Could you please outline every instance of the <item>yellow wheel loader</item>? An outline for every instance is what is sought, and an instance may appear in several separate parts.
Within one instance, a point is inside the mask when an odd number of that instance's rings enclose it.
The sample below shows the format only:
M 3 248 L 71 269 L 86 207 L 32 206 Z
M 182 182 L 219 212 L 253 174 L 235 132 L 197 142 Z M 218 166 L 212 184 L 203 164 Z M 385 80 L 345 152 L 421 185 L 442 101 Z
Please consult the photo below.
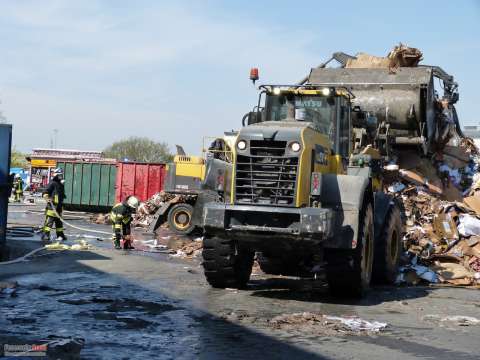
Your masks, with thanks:
M 392 75 L 388 69 L 352 69 L 320 67 L 312 70 L 310 76 L 299 85 L 262 85 L 256 110 L 247 114 L 234 144 L 230 196 L 225 203 L 211 202 L 204 206 L 203 220 L 204 232 L 203 265 L 206 278 L 211 286 L 219 288 L 231 287 L 243 288 L 249 280 L 255 253 L 262 269 L 268 273 L 298 276 L 311 276 L 325 270 L 331 293 L 342 296 L 362 296 L 374 278 L 380 282 L 394 282 L 402 251 L 403 226 L 399 207 L 390 196 L 382 192 L 382 172 L 384 161 L 389 160 L 392 145 L 408 145 L 417 147 L 419 151 L 427 151 L 432 144 L 431 131 L 435 126 L 432 110 L 433 94 L 433 77 L 439 74 L 438 68 L 400 68 Z M 455 91 L 454 85 L 445 87 L 446 91 Z M 453 84 L 453 78 L 448 78 L 449 84 Z
M 169 197 L 157 211 L 146 233 L 154 233 L 162 223 L 167 222 L 171 231 L 181 235 L 188 235 L 202 226 L 202 215 L 204 203 L 215 201 L 220 202 L 230 193 L 225 193 L 225 183 L 230 181 L 231 167 L 231 155 L 230 144 L 234 141 L 235 133 L 225 133 L 224 138 L 214 138 L 211 147 L 203 149 L 204 156 L 194 156 L 186 155 L 183 149 L 179 146 L 179 154 L 174 157 L 174 161 L 167 165 L 167 174 L 164 191 Z M 206 141 L 211 138 L 204 138 L 204 146 Z

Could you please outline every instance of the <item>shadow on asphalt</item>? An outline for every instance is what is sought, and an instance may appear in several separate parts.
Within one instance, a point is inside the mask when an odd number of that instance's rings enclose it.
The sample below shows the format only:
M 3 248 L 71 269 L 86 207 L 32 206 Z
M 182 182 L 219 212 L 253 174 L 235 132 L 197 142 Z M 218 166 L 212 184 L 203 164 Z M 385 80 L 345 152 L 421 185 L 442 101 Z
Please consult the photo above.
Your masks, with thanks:
M 251 296 L 283 300 L 289 300 L 335 304 L 344 305 L 367 306 L 372 306 L 387 302 L 407 300 L 424 297 L 436 289 L 432 288 L 424 287 L 372 287 L 365 297 L 361 299 L 343 298 L 334 297 L 329 294 L 328 286 L 325 282 L 299 279 L 289 278 L 269 278 L 260 280 L 251 280 L 248 284 L 248 290 L 253 291 Z
M 0 305 L 3 310 L 0 319 L 0 344 L 41 344 L 58 337 L 80 337 L 85 339 L 85 345 L 82 351 L 82 358 L 118 358 L 141 359 L 149 358 L 172 359 L 244 359 L 248 358 L 269 359 L 329 359 L 328 357 L 307 351 L 299 347 L 249 329 L 202 310 L 193 308 L 180 299 L 169 297 L 165 293 L 148 289 L 121 276 L 103 272 L 83 264 L 85 260 L 105 261 L 111 258 L 88 251 L 72 253 L 52 254 L 26 264 L 27 268 L 21 268 L 19 276 L 0 268 L 0 279 L 14 278 L 20 283 L 17 297 L 0 297 Z

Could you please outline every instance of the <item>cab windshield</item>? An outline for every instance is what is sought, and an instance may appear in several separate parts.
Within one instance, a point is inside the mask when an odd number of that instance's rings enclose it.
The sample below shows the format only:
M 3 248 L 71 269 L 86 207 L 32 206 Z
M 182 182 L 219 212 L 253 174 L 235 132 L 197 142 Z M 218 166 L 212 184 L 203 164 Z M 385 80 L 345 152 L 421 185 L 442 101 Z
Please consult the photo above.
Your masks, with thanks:
M 266 100 L 266 121 L 294 121 L 311 122 L 315 128 L 327 135 L 331 134 L 335 125 L 335 120 L 336 98 L 332 97 L 297 95 L 269 95 Z

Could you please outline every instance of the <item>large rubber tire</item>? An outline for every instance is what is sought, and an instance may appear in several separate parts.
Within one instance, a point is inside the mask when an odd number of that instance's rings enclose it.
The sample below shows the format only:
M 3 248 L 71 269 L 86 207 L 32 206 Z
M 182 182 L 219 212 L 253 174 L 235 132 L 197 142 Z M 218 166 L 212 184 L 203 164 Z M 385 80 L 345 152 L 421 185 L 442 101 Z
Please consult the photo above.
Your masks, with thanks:
M 372 205 L 369 203 L 365 205 L 360 213 L 360 218 L 356 248 L 352 250 L 336 249 L 326 249 L 327 271 L 327 279 L 331 294 L 337 297 L 353 297 L 357 298 L 362 297 L 369 288 L 371 280 L 373 264 L 374 248 L 373 215 Z
M 232 240 L 205 235 L 203 243 L 203 252 L 202 250 L 204 273 L 207 281 L 213 288 L 244 288 L 249 280 L 251 275 L 254 258 L 254 252 L 246 249 L 236 248 Z
M 395 203 L 389 210 L 382 229 L 375 237 L 375 251 L 373 273 L 373 282 L 377 284 L 393 284 L 397 277 L 400 264 L 401 256 L 403 249 L 402 239 L 403 231 L 403 226 L 400 208 Z
M 192 220 L 194 208 L 189 204 L 185 203 L 178 203 L 174 205 L 169 209 L 167 220 L 170 230 L 177 234 L 182 235 L 187 235 L 191 233 L 195 228 Z

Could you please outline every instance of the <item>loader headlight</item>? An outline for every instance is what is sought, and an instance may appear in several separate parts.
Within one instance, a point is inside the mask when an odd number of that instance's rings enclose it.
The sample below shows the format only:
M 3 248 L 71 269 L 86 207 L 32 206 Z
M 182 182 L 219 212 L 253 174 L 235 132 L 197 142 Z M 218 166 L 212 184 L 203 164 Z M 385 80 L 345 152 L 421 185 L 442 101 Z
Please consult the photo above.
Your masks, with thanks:
M 301 148 L 301 146 L 299 142 L 292 142 L 290 145 L 291 150 L 294 152 L 299 152 Z
M 242 140 L 240 140 L 237 144 L 237 148 L 240 150 L 245 150 L 247 146 L 247 145 L 246 141 Z
M 276 88 L 273 88 L 273 94 L 278 96 L 279 94 L 280 96 L 281 90 L 279 87 L 274 87 Z
M 325 87 L 325 88 L 322 89 L 322 95 L 326 96 L 330 96 L 331 92 L 330 88 Z

